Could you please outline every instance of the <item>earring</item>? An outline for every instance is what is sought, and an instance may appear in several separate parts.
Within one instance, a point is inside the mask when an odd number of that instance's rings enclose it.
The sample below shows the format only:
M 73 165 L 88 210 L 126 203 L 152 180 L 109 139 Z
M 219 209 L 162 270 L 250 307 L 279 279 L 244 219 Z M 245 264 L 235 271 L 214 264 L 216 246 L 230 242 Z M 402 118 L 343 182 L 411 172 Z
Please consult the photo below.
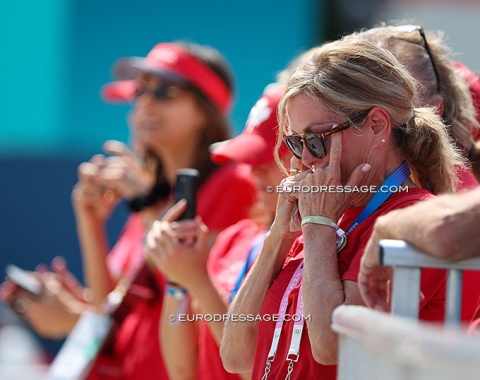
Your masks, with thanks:
M 384 143 L 387 141 L 384 139 L 382 139 L 381 142 Z

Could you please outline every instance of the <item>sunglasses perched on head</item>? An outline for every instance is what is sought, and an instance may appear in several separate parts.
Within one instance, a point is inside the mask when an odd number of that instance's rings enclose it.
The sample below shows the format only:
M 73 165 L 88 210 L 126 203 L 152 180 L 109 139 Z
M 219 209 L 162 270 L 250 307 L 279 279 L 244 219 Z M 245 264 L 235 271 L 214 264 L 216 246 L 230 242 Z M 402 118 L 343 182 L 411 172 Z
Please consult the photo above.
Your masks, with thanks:
M 296 134 L 286 135 L 283 140 L 289 149 L 297 159 L 302 159 L 304 145 L 312 155 L 317 158 L 324 158 L 326 155 L 326 149 L 324 139 L 329 136 L 347 129 L 354 123 L 362 120 L 367 116 L 370 111 L 370 109 L 361 112 L 349 120 L 341 124 L 333 124 L 332 128 L 324 132 L 320 133 L 309 132 L 302 135 Z
M 425 50 L 428 55 L 430 61 L 434 72 L 437 84 L 437 92 L 441 91 L 440 90 L 440 78 L 438 70 L 429 45 L 424 31 L 423 27 L 416 25 L 401 25 L 397 26 L 388 26 L 389 29 L 395 32 L 406 32 L 404 33 L 418 32 L 423 40 L 423 45 Z M 370 30 L 381 29 L 379 28 L 374 28 Z
M 137 99 L 146 93 L 150 94 L 154 99 L 159 101 L 173 99 L 178 96 L 178 94 L 183 90 L 180 86 L 173 84 L 162 84 L 158 86 L 149 85 L 146 81 L 140 81 L 137 85 L 135 92 L 135 99 Z

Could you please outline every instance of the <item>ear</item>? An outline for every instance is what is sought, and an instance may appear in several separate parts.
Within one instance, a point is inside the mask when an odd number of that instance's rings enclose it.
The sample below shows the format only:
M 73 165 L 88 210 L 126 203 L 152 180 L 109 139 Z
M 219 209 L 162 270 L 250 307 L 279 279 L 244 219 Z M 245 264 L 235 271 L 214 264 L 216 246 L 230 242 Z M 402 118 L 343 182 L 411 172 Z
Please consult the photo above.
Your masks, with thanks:
M 443 118 L 445 107 L 445 102 L 443 96 L 439 94 L 434 95 L 428 99 L 428 106 L 436 108 L 435 109 L 435 113 L 441 117 Z
M 390 116 L 384 108 L 380 107 L 373 107 L 369 114 L 367 118 L 367 126 L 372 134 L 372 143 L 375 145 L 383 140 L 386 141 L 390 135 L 392 127 L 391 124 Z

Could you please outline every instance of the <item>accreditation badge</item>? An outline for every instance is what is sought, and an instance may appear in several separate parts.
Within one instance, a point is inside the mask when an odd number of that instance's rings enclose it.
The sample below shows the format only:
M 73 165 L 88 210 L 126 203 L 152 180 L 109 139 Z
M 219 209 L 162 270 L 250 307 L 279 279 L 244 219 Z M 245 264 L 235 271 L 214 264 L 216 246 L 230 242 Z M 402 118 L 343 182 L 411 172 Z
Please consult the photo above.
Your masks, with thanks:
M 56 356 L 47 374 L 47 380 L 80 380 L 85 379 L 89 372 L 91 367 L 111 328 L 112 322 L 110 315 L 97 314 L 90 311 L 82 314 L 79 320 Z

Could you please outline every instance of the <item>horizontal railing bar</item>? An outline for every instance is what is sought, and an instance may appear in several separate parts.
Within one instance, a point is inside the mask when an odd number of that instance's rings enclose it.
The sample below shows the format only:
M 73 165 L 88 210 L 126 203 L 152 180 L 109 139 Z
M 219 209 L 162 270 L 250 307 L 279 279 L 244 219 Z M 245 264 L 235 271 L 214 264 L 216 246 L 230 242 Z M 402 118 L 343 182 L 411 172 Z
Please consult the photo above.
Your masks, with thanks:
M 423 253 L 411 245 L 401 240 L 394 240 L 384 239 L 380 241 L 380 263 L 385 266 L 400 266 L 405 267 L 428 268 L 456 269 L 467 270 L 480 270 L 480 257 L 458 261 L 439 259 Z

